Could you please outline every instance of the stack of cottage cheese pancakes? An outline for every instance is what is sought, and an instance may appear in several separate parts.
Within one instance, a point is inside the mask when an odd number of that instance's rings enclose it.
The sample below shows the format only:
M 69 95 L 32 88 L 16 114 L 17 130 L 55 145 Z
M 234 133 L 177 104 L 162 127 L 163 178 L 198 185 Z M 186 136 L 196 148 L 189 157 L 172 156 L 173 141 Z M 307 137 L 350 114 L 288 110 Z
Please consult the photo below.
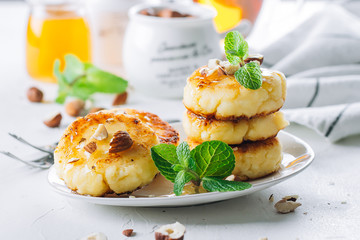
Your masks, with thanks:
M 286 80 L 282 73 L 266 69 L 262 69 L 263 80 L 262 85 L 259 89 L 253 90 L 245 88 L 235 79 L 234 74 L 241 66 L 233 66 L 227 61 L 222 61 L 215 59 L 210 59 L 207 65 L 195 71 L 187 80 L 187 84 L 184 91 L 184 104 L 187 109 L 184 115 L 183 122 L 184 129 L 188 137 L 187 142 L 193 148 L 205 141 L 220 140 L 230 145 L 234 151 L 236 163 L 233 173 L 240 180 L 257 179 L 278 170 L 282 159 L 282 154 L 280 142 L 276 136 L 281 129 L 285 128 L 288 124 L 283 115 L 279 110 L 283 106 L 286 95 Z

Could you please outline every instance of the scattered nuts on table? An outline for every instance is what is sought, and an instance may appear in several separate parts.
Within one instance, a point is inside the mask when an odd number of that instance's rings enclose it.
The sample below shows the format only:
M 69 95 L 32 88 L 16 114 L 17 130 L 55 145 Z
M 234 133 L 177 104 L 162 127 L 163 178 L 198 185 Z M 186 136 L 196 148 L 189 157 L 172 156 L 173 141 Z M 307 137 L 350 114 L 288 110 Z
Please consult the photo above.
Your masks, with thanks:
M 36 87 L 32 87 L 28 89 L 27 93 L 27 97 L 30 102 L 41 102 L 43 99 L 43 92 L 37 88 Z
M 125 93 L 117 94 L 115 97 L 112 104 L 114 106 L 121 105 L 125 104 L 127 100 L 128 94 L 127 92 L 123 92 Z
M 133 229 L 126 229 L 124 230 L 123 230 L 122 234 L 128 237 L 131 237 L 133 233 Z
M 108 239 L 106 235 L 105 234 L 101 232 L 96 232 L 98 233 L 92 233 L 87 236 L 80 239 L 81 240 L 106 240 Z
M 61 113 L 58 113 L 46 119 L 43 123 L 47 126 L 51 128 L 59 127 L 62 119 L 62 117 Z
M 301 203 L 296 202 L 296 201 L 298 197 L 297 195 L 292 195 L 294 196 L 287 196 L 283 198 L 274 205 L 275 209 L 280 213 L 286 214 L 284 213 L 294 212 L 294 211 L 297 207 L 301 206 Z
M 83 100 L 77 99 L 66 103 L 65 108 L 66 113 L 71 116 L 76 117 L 81 115 L 82 111 L 83 111 L 85 106 L 85 102 Z
M 161 226 L 160 228 L 155 231 L 155 240 L 182 240 L 184 239 L 185 231 L 186 231 L 185 226 L 178 222 L 173 223 L 175 224 L 170 224 Z
M 110 142 L 110 146 L 109 153 L 116 153 L 124 151 L 128 149 L 132 146 L 133 142 L 133 141 L 128 133 L 124 131 L 119 131 L 115 133 L 114 133 L 113 137 Z

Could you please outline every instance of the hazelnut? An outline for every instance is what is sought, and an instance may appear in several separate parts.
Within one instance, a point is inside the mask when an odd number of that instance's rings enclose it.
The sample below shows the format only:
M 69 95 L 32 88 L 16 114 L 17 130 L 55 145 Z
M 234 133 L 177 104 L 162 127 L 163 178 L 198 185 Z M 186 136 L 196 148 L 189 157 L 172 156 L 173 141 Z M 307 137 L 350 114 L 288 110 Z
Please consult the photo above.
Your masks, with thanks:
M 94 107 L 90 109 L 89 112 L 89 113 L 93 113 L 103 110 L 105 110 L 105 108 L 99 107 Z
M 85 104 L 86 103 L 82 100 L 79 99 L 71 101 L 67 103 L 66 102 L 65 109 L 66 113 L 71 116 L 75 117 L 80 116 L 82 111 L 83 111 Z
M 45 125 L 51 128 L 59 127 L 60 123 L 61 123 L 62 117 L 61 113 L 58 113 L 54 115 L 45 120 L 44 123 Z
M 122 234 L 127 237 L 131 237 L 133 233 L 133 229 L 126 229 L 124 230 L 123 230 Z
M 92 142 L 88 143 L 88 144 L 84 146 L 84 150 L 91 154 L 96 151 L 97 147 L 96 143 L 95 142 Z
M 112 104 L 114 106 L 118 105 L 122 105 L 126 103 L 128 95 L 128 93 L 126 92 L 123 93 L 119 94 L 118 93 L 115 97 Z
M 27 97 L 30 102 L 41 102 L 43 98 L 43 92 L 37 88 L 36 87 L 32 87 L 28 89 L 27 93 Z
M 106 128 L 103 124 L 99 124 L 98 127 L 92 137 L 93 138 L 100 141 L 106 139 L 108 137 L 108 133 Z
M 242 179 L 238 176 L 233 174 L 225 178 L 225 180 L 230 181 L 242 181 Z
M 293 202 L 294 198 L 291 198 L 287 200 L 286 198 L 283 198 L 274 205 L 275 209 L 280 213 L 287 214 L 285 213 L 293 212 L 297 207 L 301 206 L 301 203 L 296 202 L 296 198 Z
M 260 66 L 263 62 L 264 57 L 262 55 L 258 54 L 252 54 L 254 55 L 250 55 L 243 61 L 246 63 L 252 62 L 253 61 L 257 61 L 259 64 Z
M 158 240 L 180 240 L 184 239 L 184 235 L 186 230 L 185 227 L 185 226 L 178 222 L 177 222 L 173 224 L 164 225 L 155 231 L 155 239 Z
M 133 145 L 133 141 L 128 133 L 124 131 L 119 131 L 115 133 L 114 133 L 113 137 L 110 142 L 109 154 L 110 153 L 116 153 L 124 151 L 128 149 Z

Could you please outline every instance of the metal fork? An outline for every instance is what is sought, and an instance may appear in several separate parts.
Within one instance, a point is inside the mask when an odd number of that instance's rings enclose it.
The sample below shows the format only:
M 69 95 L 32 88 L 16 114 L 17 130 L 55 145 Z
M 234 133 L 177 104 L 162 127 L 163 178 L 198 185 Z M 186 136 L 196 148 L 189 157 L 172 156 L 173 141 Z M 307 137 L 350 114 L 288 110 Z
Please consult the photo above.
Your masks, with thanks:
M 51 167 L 54 162 L 54 158 L 53 151 L 56 147 L 57 143 L 54 144 L 49 146 L 49 150 L 42 147 L 39 147 L 32 144 L 20 137 L 12 133 L 9 133 L 10 136 L 14 138 L 20 142 L 40 151 L 47 153 L 47 155 L 41 157 L 36 159 L 27 161 L 20 158 L 9 152 L 5 151 L 0 151 L 0 153 L 1 153 L 13 159 L 21 162 L 29 166 L 43 169 L 47 169 Z

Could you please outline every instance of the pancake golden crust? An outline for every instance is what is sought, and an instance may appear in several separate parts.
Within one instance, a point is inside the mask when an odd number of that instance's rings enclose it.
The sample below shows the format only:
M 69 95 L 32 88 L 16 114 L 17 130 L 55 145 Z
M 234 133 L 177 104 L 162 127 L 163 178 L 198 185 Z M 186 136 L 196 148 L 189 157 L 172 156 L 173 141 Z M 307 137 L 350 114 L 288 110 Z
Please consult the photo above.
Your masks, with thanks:
M 280 166 L 282 158 L 282 151 L 280 143 L 277 137 L 276 137 L 265 140 L 253 142 L 244 142 L 238 145 L 231 145 L 234 152 L 236 164 L 232 174 L 236 175 L 242 180 L 248 180 L 260 178 L 272 173 L 278 170 Z M 187 141 L 192 149 L 201 143 L 192 140 L 188 138 Z
M 117 113 L 123 113 L 131 115 L 135 117 L 153 129 L 157 135 L 160 141 L 160 143 L 165 143 L 177 145 L 180 139 L 179 137 L 179 133 L 168 123 L 164 121 L 159 117 L 155 114 L 143 111 L 132 109 L 122 108 L 120 109 L 116 109 L 110 110 L 110 112 Z
M 160 142 L 153 129 L 132 116 L 124 114 L 118 114 L 107 112 L 97 112 L 76 120 L 67 128 L 56 149 L 54 154 L 55 158 L 55 166 L 58 176 L 63 179 L 69 188 L 81 194 L 86 194 L 94 196 L 101 196 L 110 192 L 121 193 L 132 191 L 151 182 L 158 171 L 151 158 L 150 153 L 150 148 Z M 113 141 L 114 135 L 119 135 L 119 131 L 125 132 L 132 138 L 131 146 L 125 147 L 123 151 L 109 153 L 110 146 L 112 142 L 120 145 L 123 141 Z M 94 135 L 101 124 L 106 130 L 106 137 L 97 137 Z M 95 150 L 86 148 L 93 141 L 96 145 Z
M 279 131 L 287 126 L 288 122 L 284 118 L 283 113 L 278 112 L 262 117 L 232 121 L 222 121 L 214 119 L 209 119 L 195 114 L 190 111 L 186 111 L 183 118 L 183 123 L 184 129 L 188 137 L 196 141 L 200 142 L 214 140 L 219 140 L 229 144 L 239 144 L 245 141 L 253 141 L 264 140 L 276 136 Z
M 263 81 L 262 87 L 256 90 L 247 89 L 239 84 L 233 75 L 223 75 L 213 74 L 209 76 L 202 76 L 198 68 L 188 79 L 184 91 L 184 104 L 187 109 L 199 115 L 209 118 L 215 118 L 218 120 L 237 120 L 243 118 L 249 118 L 263 116 L 276 112 L 282 107 L 286 96 L 286 84 L 284 75 L 279 72 L 262 69 Z

